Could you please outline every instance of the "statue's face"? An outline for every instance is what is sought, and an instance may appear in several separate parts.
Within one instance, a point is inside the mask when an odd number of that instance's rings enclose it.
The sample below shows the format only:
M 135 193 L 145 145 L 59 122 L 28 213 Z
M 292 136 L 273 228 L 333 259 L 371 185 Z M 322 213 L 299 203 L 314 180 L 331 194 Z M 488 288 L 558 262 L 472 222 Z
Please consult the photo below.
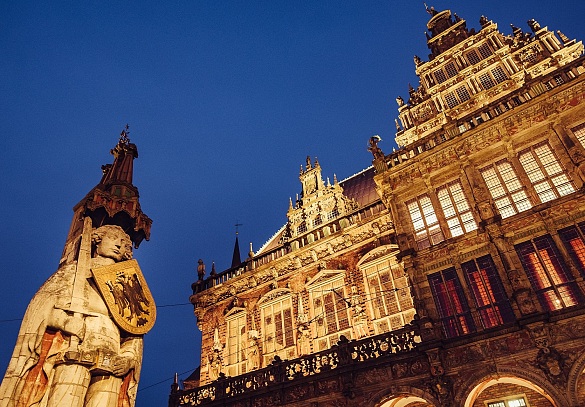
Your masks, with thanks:
M 109 231 L 103 235 L 100 242 L 96 245 L 96 254 L 101 257 L 110 258 L 118 262 L 126 258 L 126 254 L 131 250 L 131 242 L 127 238 L 124 232 L 117 233 L 114 231 Z

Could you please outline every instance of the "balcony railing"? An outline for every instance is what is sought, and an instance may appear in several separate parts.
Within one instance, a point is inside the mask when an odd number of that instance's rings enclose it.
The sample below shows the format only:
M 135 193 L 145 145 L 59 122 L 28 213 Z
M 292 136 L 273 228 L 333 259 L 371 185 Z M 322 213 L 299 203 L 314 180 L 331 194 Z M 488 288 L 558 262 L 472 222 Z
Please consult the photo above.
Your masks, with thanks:
M 415 351 L 422 340 L 421 336 L 428 339 L 435 338 L 429 329 L 420 329 L 424 325 L 422 320 L 418 320 L 398 330 L 355 341 L 349 341 L 342 336 L 338 344 L 327 350 L 290 360 L 275 360 L 267 367 L 234 377 L 222 377 L 211 383 L 191 390 L 181 390 L 175 387 L 171 393 L 169 401 L 169 407 L 191 406 L 205 405 L 220 400 L 226 401 L 238 396 L 247 396 L 251 397 L 263 390 L 270 391 L 271 387 L 277 387 L 286 383 L 300 381 L 306 378 L 314 379 L 318 375 L 340 369 L 359 369 L 360 365 L 377 359 L 390 357 L 397 354 Z

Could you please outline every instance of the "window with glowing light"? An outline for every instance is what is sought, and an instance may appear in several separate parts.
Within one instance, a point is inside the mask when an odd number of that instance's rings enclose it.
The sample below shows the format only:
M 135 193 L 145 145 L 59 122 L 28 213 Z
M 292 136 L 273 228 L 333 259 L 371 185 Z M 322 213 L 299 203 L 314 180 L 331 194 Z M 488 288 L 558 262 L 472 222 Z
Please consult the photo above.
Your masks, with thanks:
M 417 243 L 418 249 L 422 250 L 443 241 L 444 237 L 442 232 L 433 206 L 429 196 L 425 194 L 418 197 L 406 203 L 414 230 L 415 235 L 415 239 Z
M 459 236 L 463 234 L 477 229 L 477 224 L 462 188 L 461 182 L 458 180 L 437 188 L 437 195 L 452 237 Z
M 514 321 L 514 315 L 496 267 L 490 255 L 487 255 L 471 261 L 466 262 L 461 265 L 469 288 L 471 292 L 481 320 L 483 327 L 487 329 Z
M 397 262 L 395 255 L 360 266 L 364 274 L 367 292 L 366 304 L 371 312 L 375 333 L 378 334 L 401 328 L 406 324 L 411 322 L 415 313 L 414 307 L 407 276 L 403 269 L 402 265 Z
M 260 307 L 262 322 L 264 365 L 270 364 L 276 354 L 283 359 L 290 359 L 295 357 L 292 304 L 291 294 L 286 294 L 275 299 L 261 304 Z
M 510 162 L 504 159 L 481 169 L 479 169 L 497 208 L 503 218 L 511 216 L 523 211 L 530 209 L 532 205 Z
M 450 338 L 470 333 L 476 330 L 474 322 L 460 282 L 454 267 L 429 275 L 428 280 L 442 325 L 446 337 Z
M 559 234 L 562 240 L 574 263 L 584 277 L 585 277 L 585 221 L 575 226 L 565 228 L 559 231 Z
M 229 376 L 236 376 L 245 373 L 246 349 L 246 312 L 240 312 L 226 317 L 227 327 L 226 349 L 227 355 L 224 359 L 227 365 L 226 374 Z
M 308 288 L 315 336 L 315 340 L 317 351 L 328 349 L 337 343 L 341 334 L 350 340 L 351 336 L 351 332 L 349 320 L 350 316 L 349 311 L 350 306 L 347 293 L 345 292 L 344 274 L 339 273 L 330 278 L 325 278 L 312 284 Z
M 543 308 L 546 310 L 552 311 L 577 305 L 581 300 L 581 294 L 568 268 L 564 263 L 560 254 L 550 235 L 545 235 L 515 246 L 516 251 L 528 276 L 530 282 Z
M 561 165 L 547 142 L 543 142 L 529 148 L 519 153 L 519 160 L 538 195 L 542 202 L 547 202 L 569 194 L 575 191 L 574 187 L 566 172 Z

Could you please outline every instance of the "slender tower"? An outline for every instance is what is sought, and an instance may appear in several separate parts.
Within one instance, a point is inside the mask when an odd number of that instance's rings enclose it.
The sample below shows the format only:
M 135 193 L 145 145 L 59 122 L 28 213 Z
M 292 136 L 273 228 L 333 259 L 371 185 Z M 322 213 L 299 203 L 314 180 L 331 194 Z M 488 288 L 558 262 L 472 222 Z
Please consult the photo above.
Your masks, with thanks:
M 149 240 L 151 221 L 140 209 L 138 189 L 132 184 L 133 160 L 138 157 L 137 147 L 129 141 L 127 125 L 113 150 L 114 164 L 103 165 L 103 178 L 74 208 L 74 215 L 58 270 L 45 282 L 32 299 L 24 316 L 13 354 L 0 388 L 0 406 L 42 406 L 103 407 L 134 406 L 142 358 L 142 336 L 153 327 L 156 316 L 155 304 L 138 264 L 132 257 L 132 246 L 137 248 L 142 240 Z

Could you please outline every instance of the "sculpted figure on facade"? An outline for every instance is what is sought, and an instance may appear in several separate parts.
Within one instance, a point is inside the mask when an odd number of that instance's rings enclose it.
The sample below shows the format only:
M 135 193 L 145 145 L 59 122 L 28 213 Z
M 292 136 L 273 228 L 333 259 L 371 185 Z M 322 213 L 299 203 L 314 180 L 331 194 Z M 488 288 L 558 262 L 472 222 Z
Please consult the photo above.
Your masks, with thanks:
M 248 332 L 248 341 L 247 356 L 246 367 L 248 372 L 257 369 L 261 366 L 259 342 L 258 333 L 255 329 Z
M 30 303 L 23 320 L 13 355 L 0 389 L 0 406 L 35 406 L 50 407 L 55 406 L 88 407 L 133 406 L 139 379 L 143 345 L 142 336 L 123 331 L 114 320 L 103 296 L 89 272 L 81 267 L 84 243 L 89 250 L 87 239 L 91 236 L 91 258 L 87 268 L 95 269 L 132 259 L 131 239 L 119 226 L 107 225 L 90 232 L 84 232 L 78 261 L 64 264 L 41 287 Z M 91 228 L 91 220 L 84 225 Z M 124 309 L 128 308 L 116 303 Z
M 351 287 L 352 294 L 351 301 L 353 316 L 353 327 L 356 340 L 368 336 L 367 321 L 367 316 L 364 309 L 361 305 L 361 296 L 358 294 L 356 285 Z

